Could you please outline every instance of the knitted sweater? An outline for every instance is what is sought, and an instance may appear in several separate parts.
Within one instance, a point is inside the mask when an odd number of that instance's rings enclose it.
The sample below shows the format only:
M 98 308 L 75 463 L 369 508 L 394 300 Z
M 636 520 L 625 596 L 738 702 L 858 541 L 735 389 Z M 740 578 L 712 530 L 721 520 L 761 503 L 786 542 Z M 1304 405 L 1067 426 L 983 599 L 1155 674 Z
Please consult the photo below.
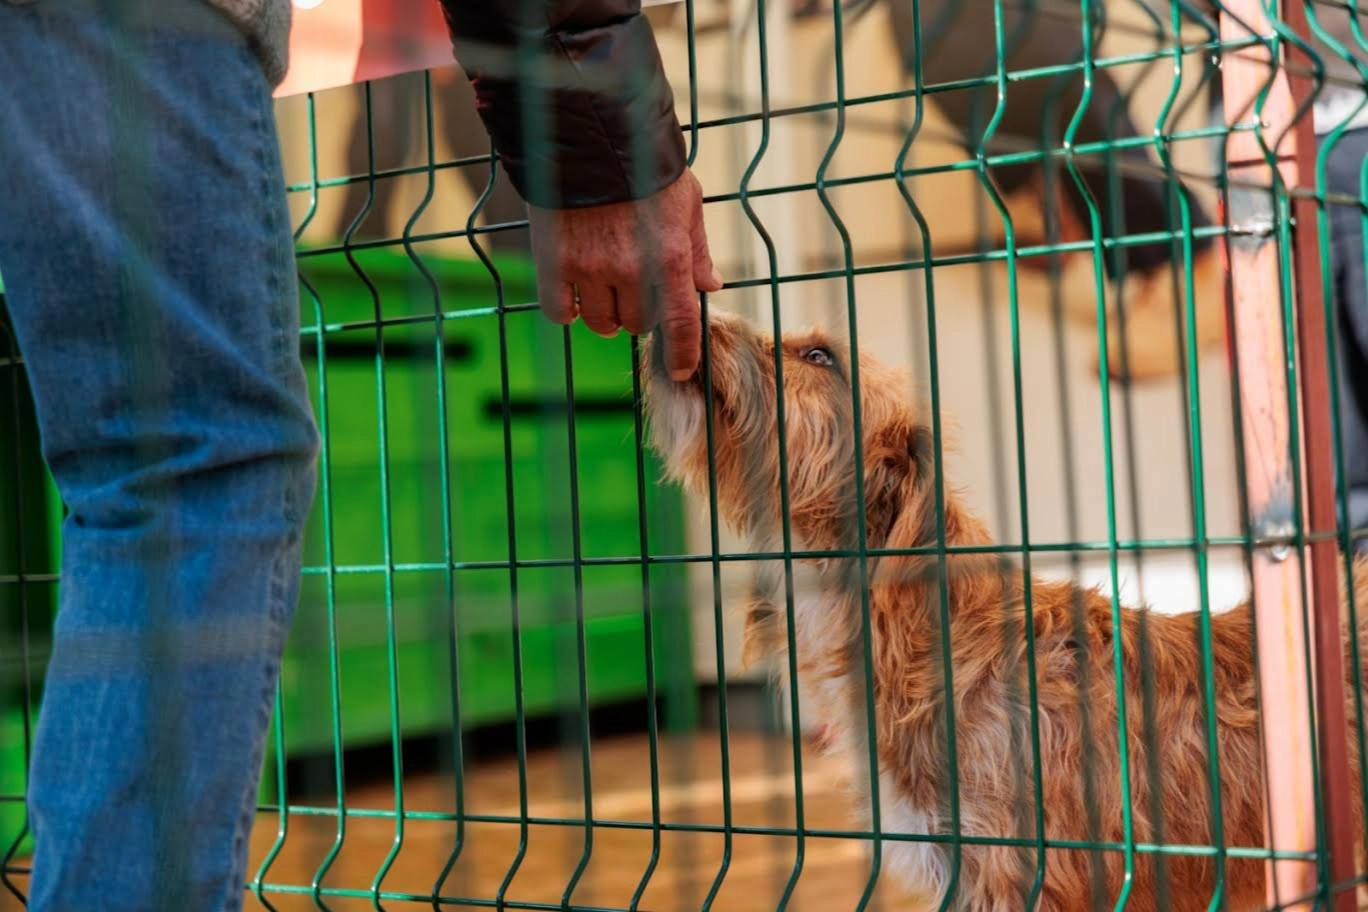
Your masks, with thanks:
M 272 86 L 278 85 L 284 78 L 288 63 L 288 42 L 291 22 L 292 0 L 207 0 L 210 4 L 218 8 L 244 30 L 260 57 L 267 76 Z

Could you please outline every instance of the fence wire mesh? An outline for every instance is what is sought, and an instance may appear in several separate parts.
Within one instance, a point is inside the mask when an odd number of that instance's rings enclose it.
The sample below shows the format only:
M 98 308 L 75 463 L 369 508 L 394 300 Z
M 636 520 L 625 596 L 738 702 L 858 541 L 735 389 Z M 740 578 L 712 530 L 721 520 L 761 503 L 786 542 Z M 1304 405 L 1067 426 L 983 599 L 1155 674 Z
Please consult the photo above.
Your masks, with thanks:
M 753 488 L 737 488 L 736 340 L 705 333 L 697 482 L 684 492 L 650 443 L 648 344 L 541 318 L 525 208 L 477 118 L 470 84 L 455 66 L 277 102 L 304 315 L 300 342 L 323 443 L 300 600 L 282 670 L 251 847 L 246 906 L 273 910 L 446 908 L 655 910 L 1352 908 L 1367 876 L 1361 637 L 1346 638 L 1341 694 L 1314 672 L 1360 622 L 1349 580 L 1368 479 L 1368 41 L 1358 0 L 1278 4 L 1165 0 L 864 0 L 846 2 L 691 1 L 648 8 L 704 199 L 709 238 L 727 285 L 701 305 L 795 340 L 768 353 L 746 405 L 773 425 Z M 6 691 L 0 725 L 0 824 L 6 908 L 24 906 L 31 841 L 24 805 L 27 762 L 60 583 L 60 500 L 43 468 L 20 352 L 0 333 L 0 594 Z M 905 541 L 880 516 L 885 396 L 916 407 L 911 449 L 923 518 Z M 813 350 L 841 363 L 845 404 L 818 396 L 802 371 Z M 746 668 L 742 650 L 764 621 L 777 618 L 776 649 Z M 739 501 L 783 517 L 772 529 L 728 529 Z M 527 148 L 550 148 L 552 125 L 527 119 Z M 843 438 L 824 448 L 803 430 L 820 417 Z M 531 41 L 502 65 L 536 65 Z M 809 515 L 824 508 L 836 518 L 824 537 Z M 1271 572 L 1290 588 L 1259 588 Z

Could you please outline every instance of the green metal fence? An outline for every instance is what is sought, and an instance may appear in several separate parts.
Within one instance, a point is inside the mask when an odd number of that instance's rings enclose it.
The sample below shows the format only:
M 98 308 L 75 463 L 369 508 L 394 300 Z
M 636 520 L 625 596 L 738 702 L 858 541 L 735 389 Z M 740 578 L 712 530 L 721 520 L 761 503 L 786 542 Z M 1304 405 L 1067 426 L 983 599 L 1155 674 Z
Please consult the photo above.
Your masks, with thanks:
M 1278 4 L 1168 0 L 899 0 L 843 4 L 687 2 L 653 11 L 728 288 L 703 304 L 786 330 L 818 314 L 855 350 L 901 359 L 928 402 L 937 521 L 931 544 L 912 550 L 935 570 L 940 686 L 954 694 L 952 566 L 986 555 L 1025 595 L 1001 634 L 1026 656 L 1018 770 L 1002 770 L 1004 800 L 1027 807 L 1015 832 L 989 831 L 962 811 L 956 699 L 944 700 L 941 817 L 932 830 L 908 830 L 879 752 L 833 761 L 804 739 L 803 671 L 790 649 L 787 684 L 732 673 L 744 593 L 727 583 L 758 562 L 781 565 L 781 612 L 793 623 L 796 577 L 812 559 L 849 560 L 862 583 L 860 655 L 875 649 L 868 580 L 883 552 L 865 540 L 862 487 L 853 549 L 805 554 L 786 523 L 776 552 L 735 549 L 726 540 L 715 487 L 701 502 L 668 483 L 646 443 L 638 341 L 549 326 L 539 315 L 521 214 L 492 155 L 442 151 L 442 137 L 480 129 L 447 72 L 424 73 L 280 102 L 303 307 L 301 346 L 323 435 L 320 487 L 308 534 L 302 596 L 282 675 L 253 842 L 249 909 L 974 909 L 972 867 L 985 847 L 1015 847 L 1024 860 L 1017 908 L 1051 909 L 1050 868 L 1075 852 L 1089 859 L 1095 908 L 1234 908 L 1233 871 L 1252 860 L 1272 874 L 1265 908 L 1351 908 L 1363 882 L 1364 717 L 1358 649 L 1339 650 L 1336 573 L 1351 572 L 1348 470 L 1368 457 L 1340 425 L 1353 391 L 1334 380 L 1359 355 L 1339 313 L 1345 288 L 1364 279 L 1330 242 L 1354 220 L 1368 228 L 1368 157 L 1347 185 L 1336 155 L 1368 130 L 1368 13 L 1354 0 Z M 1037 696 L 1058 670 L 1035 662 L 1034 578 L 1098 582 L 1118 627 L 1124 602 L 1166 600 L 1145 581 L 1181 579 L 1202 659 L 1187 684 L 1213 707 L 1221 671 L 1212 655 L 1222 567 L 1253 594 L 1263 732 L 1270 839 L 1255 845 L 1225 839 L 1219 754 L 1225 721 L 1208 711 L 1200 725 L 1208 759 L 1192 803 L 1210 818 L 1208 843 L 1165 843 L 1162 806 L 1137 804 L 1135 779 L 1157 773 L 1123 750 L 1114 777 L 1080 776 L 1092 830 L 1082 840 L 1054 832 L 1043 791 L 1052 737 Z M 7 904 L 22 905 L 29 842 L 22 807 L 25 762 L 58 579 L 60 506 L 41 467 L 18 354 L 0 330 L 0 669 L 0 830 Z M 1097 740 L 1144 746 L 1150 764 L 1176 735 L 1154 724 L 1165 683 L 1129 667 L 1120 635 L 1090 682 L 1112 688 L 1121 709 Z M 966 475 L 998 543 L 961 547 L 947 540 L 946 479 Z M 907 895 L 900 848 L 942 846 L 949 890 L 928 900 Z M 1186 857 L 1210 863 L 1208 894 L 1176 894 L 1166 877 Z M 878 727 L 874 663 L 860 661 L 858 731 Z M 375 130 L 388 105 L 417 112 L 415 138 Z M 959 458 L 942 445 L 942 411 L 970 428 Z M 1333 89 L 1348 98 L 1312 131 L 1313 103 Z M 1121 839 L 1107 838 L 1101 807 L 1119 807 Z M 1142 708 L 1125 708 L 1130 673 L 1142 679 Z M 787 454 L 780 431 L 781 501 L 788 507 Z M 851 428 L 857 462 L 864 446 L 857 406 Z

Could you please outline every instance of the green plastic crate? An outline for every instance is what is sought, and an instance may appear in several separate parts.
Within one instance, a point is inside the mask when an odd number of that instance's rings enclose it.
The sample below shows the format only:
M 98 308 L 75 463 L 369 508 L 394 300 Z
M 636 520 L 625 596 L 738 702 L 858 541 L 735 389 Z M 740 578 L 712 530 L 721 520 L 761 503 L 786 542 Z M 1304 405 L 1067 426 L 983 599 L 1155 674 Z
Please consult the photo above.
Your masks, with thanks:
M 433 286 L 401 250 L 359 251 L 352 262 L 340 254 L 301 257 L 304 356 L 316 407 L 326 407 L 328 490 L 315 503 L 306 538 L 304 588 L 282 673 L 284 741 L 287 754 L 330 751 L 339 722 L 344 748 L 453 729 L 458 711 L 461 728 L 513 719 L 515 710 L 512 616 L 500 333 L 495 280 L 479 261 L 423 257 L 440 295 L 445 407 L 441 406 Z M 525 307 L 505 315 L 516 544 L 518 579 L 523 704 L 528 715 L 577 710 L 580 702 L 571 516 L 564 332 Z M 603 340 L 578 325 L 571 329 L 579 518 L 585 638 L 585 687 L 590 705 L 644 696 L 647 685 L 630 339 Z M 651 601 L 658 690 L 671 728 L 691 726 L 694 701 L 684 566 L 676 564 L 651 567 Z M 684 521 L 678 491 L 655 484 L 661 467 L 648 456 L 646 501 L 651 553 L 683 553 Z M 535 274 L 524 260 L 499 262 L 506 305 L 535 301 Z M 449 469 L 450 548 L 442 512 L 442 413 Z M 393 606 L 399 721 L 391 713 L 390 610 Z M 338 712 L 334 713 L 330 644 L 336 624 Z M 459 700 L 453 699 L 452 629 L 459 666 Z M 327 328 L 321 376 L 315 332 L 320 323 Z M 331 510 L 330 550 L 325 508 Z M 388 459 L 382 480 L 382 442 Z
M 13 849 L 21 857 L 31 850 L 23 801 L 27 780 L 27 743 L 25 735 L 25 674 L 32 703 L 28 711 L 30 734 L 36 718 L 56 605 L 56 587 L 52 580 L 60 566 L 61 502 L 39 453 L 37 424 L 26 379 L 19 364 L 4 363 L 0 365 L 0 485 L 0 689 L 4 689 L 0 707 L 0 858 Z M 9 362 L 12 353 L 0 285 L 0 361 Z
M 282 669 L 281 702 L 287 755 L 330 751 L 338 719 L 344 748 L 452 729 L 458 714 L 461 727 L 511 720 L 515 711 L 512 617 L 499 323 L 494 280 L 479 261 L 424 258 L 441 294 L 450 495 L 450 575 L 441 504 L 441 429 L 432 288 L 403 252 L 380 250 L 359 252 L 354 261 L 376 290 L 382 317 L 404 321 L 383 329 L 390 556 L 386 573 L 375 299 L 356 268 L 340 255 L 301 258 L 304 355 L 316 408 L 327 398 L 332 560 L 321 493 L 309 520 L 301 598 Z M 518 561 L 540 563 L 518 571 L 523 706 L 528 715 L 573 711 L 579 707 L 579 667 L 573 569 L 562 565 L 573 557 L 563 335 L 533 309 L 514 310 L 505 317 Z M 571 330 L 581 548 L 587 697 L 590 705 L 646 695 L 646 662 L 629 339 L 602 340 L 578 326 Z M 650 587 L 658 695 L 665 701 L 665 725 L 688 729 L 695 712 L 684 567 L 677 564 L 652 566 Z M 20 524 L 0 523 L 0 575 L 16 530 L 25 534 L 27 573 L 55 573 L 59 562 L 61 509 L 29 431 L 24 432 L 21 473 L 26 490 L 40 490 Z M 655 485 L 660 466 L 647 457 L 647 514 L 652 554 L 684 552 L 682 506 L 677 491 Z M 25 778 L 21 711 L 0 718 L 0 794 L 20 796 Z M 527 262 L 499 263 L 507 304 L 535 301 L 535 278 Z M 388 603 L 392 604 L 399 689 L 397 722 L 392 714 Z M 23 827 L 22 802 L 0 802 L 0 838 Z M 18 586 L 0 586 L 0 617 L 16 619 Z M 276 736 L 268 749 L 262 799 L 273 801 Z M 335 617 L 340 714 L 334 715 L 331 652 Z M 315 328 L 320 315 L 328 329 L 321 385 Z M 460 700 L 454 700 L 451 678 L 453 611 Z M 50 625 L 30 629 L 41 657 Z M 42 592 L 54 609 L 56 587 L 46 583 Z M 4 478 L 13 479 L 15 468 L 4 462 Z

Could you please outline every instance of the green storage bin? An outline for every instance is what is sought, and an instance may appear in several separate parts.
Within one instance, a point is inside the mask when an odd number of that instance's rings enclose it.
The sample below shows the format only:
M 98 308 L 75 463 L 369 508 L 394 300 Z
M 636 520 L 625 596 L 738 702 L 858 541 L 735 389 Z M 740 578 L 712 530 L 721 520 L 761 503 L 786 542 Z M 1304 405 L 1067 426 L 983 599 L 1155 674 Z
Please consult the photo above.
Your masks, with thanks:
M 32 835 L 28 828 L 24 800 L 27 784 L 26 754 L 24 748 L 25 724 L 23 707 L 21 703 L 17 705 L 6 705 L 0 712 L 0 858 L 14 849 L 15 857 L 28 857 L 32 851 Z M 30 711 L 30 727 L 37 716 L 36 707 Z
M 514 501 L 513 538 L 520 567 L 517 578 L 524 709 L 529 715 L 574 710 L 579 706 L 579 683 L 568 415 L 563 331 L 527 307 L 506 313 L 501 343 L 498 286 L 508 306 L 535 302 L 535 275 L 529 263 L 514 258 L 497 263 L 499 283 L 480 261 L 423 257 L 432 284 L 401 249 L 301 257 L 304 357 L 314 400 L 325 425 L 328 486 L 321 488 L 308 524 L 302 597 L 282 671 L 283 742 L 289 755 L 331 751 L 337 720 L 345 748 L 452 729 L 458 714 L 461 728 L 514 718 L 513 615 L 501 365 L 507 360 Z M 581 558 L 587 691 L 590 705 L 646 695 L 646 658 L 629 336 L 604 341 L 577 324 L 570 332 Z M 694 700 L 684 565 L 652 565 L 650 589 L 658 691 L 670 726 L 691 726 Z M 675 488 L 657 484 L 661 466 L 647 456 L 647 506 L 651 553 L 684 551 L 683 499 Z M 449 538 L 442 497 L 442 430 L 449 469 Z M 388 631 L 393 620 L 399 696 L 392 697 Z M 336 637 L 338 713 L 335 718 L 330 644 Z M 327 327 L 321 369 L 314 327 Z M 460 689 L 452 689 L 453 642 Z M 435 321 L 434 288 L 446 319 Z M 269 777 L 262 796 L 274 801 Z
M 43 674 L 50 647 L 52 622 L 56 606 L 56 577 L 60 564 L 61 504 L 40 453 L 36 419 L 23 367 L 17 363 L 3 304 L 3 289 L 0 285 L 0 442 L 0 580 L 0 856 L 8 852 L 23 835 L 16 854 L 23 856 L 31 852 L 23 800 L 27 784 L 25 714 L 30 734 L 36 719 Z

